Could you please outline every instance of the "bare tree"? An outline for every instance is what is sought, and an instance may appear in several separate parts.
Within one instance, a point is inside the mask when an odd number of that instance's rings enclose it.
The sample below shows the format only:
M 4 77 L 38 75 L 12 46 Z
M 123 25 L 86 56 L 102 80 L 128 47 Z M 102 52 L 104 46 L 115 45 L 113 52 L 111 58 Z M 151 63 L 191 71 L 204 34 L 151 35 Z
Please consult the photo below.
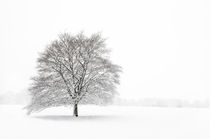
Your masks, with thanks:
M 59 106 L 66 105 L 73 105 L 74 107 L 73 115 L 77 117 L 78 115 L 78 104 L 106 104 L 112 102 L 113 98 L 116 93 L 116 84 L 119 84 L 119 74 L 121 70 L 120 66 L 112 64 L 108 57 L 110 52 L 105 46 L 105 39 L 102 38 L 100 34 L 94 34 L 90 37 L 86 37 L 82 32 L 74 36 L 67 33 L 65 33 L 58 36 L 60 37 L 49 45 L 48 45 L 44 52 L 40 54 L 40 56 L 38 59 L 38 75 L 32 78 L 33 82 L 29 90 L 32 97 L 30 103 L 27 107 L 29 113 L 42 110 L 49 107 Z

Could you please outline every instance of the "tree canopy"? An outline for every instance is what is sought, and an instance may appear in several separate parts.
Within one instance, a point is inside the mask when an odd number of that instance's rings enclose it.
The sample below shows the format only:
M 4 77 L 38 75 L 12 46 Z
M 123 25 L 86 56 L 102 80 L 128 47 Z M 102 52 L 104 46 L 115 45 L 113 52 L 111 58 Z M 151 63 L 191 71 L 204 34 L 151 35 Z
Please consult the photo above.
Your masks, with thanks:
M 105 39 L 101 37 L 101 34 L 97 33 L 92 35 L 89 37 L 85 36 L 82 32 L 76 35 L 71 35 L 67 33 L 62 33 L 59 37 L 46 47 L 46 48 L 39 56 L 37 63 L 37 68 L 38 72 L 36 76 L 32 78 L 33 82 L 30 87 L 31 101 L 27 108 L 29 113 L 42 110 L 49 107 L 59 106 L 66 105 L 76 105 L 77 110 L 77 104 L 107 104 L 111 102 L 116 94 L 116 85 L 119 84 L 119 78 L 121 70 L 121 67 L 112 63 L 109 57 L 110 50 L 106 48 Z

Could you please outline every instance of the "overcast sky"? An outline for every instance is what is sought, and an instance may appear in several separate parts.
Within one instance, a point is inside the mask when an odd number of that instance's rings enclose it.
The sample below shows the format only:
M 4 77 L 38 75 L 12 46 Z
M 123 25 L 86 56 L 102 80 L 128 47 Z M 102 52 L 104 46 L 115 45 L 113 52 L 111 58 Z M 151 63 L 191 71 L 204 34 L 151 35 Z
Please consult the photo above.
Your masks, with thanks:
M 210 0 L 102 0 L 42 0 L 1 0 L 0 5 L 0 93 L 15 92 L 19 93 L 28 88 L 30 82 L 29 78 L 36 73 L 35 67 L 38 54 L 48 44 L 62 32 L 69 32 L 73 34 L 82 31 L 88 35 L 95 32 L 102 32 L 103 37 L 108 38 L 107 42 L 107 46 L 112 49 L 111 57 L 114 63 L 121 65 L 123 68 L 123 72 L 120 85 L 117 91 L 125 98 L 139 98 L 150 97 L 171 98 L 194 99 L 203 99 L 210 98 Z

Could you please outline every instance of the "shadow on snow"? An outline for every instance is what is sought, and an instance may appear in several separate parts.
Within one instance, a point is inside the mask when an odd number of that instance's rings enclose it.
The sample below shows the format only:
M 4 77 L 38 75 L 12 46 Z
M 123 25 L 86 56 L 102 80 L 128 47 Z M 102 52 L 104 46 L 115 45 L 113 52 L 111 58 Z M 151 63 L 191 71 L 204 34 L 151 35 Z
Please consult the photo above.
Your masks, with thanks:
M 81 115 L 83 116 L 74 117 L 70 115 L 44 115 L 40 116 L 33 116 L 33 118 L 35 118 L 45 120 L 61 121 L 76 120 L 112 120 L 120 118 L 118 116 L 104 115 L 89 115 L 85 116 Z

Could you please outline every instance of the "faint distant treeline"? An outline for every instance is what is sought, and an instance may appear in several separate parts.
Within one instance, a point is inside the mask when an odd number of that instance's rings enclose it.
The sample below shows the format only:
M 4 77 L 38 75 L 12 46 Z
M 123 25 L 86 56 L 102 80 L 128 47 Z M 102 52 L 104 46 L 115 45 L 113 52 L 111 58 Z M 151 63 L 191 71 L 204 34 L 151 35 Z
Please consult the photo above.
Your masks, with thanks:
M 13 92 L 9 92 L 1 94 L 0 95 L 0 104 L 6 104 L 4 105 L 12 104 L 16 104 L 20 105 L 22 104 L 24 105 L 28 103 L 29 99 L 29 94 L 28 96 L 27 91 L 23 91 L 18 93 Z
M 135 106 L 154 107 L 175 107 L 179 108 L 186 107 L 193 107 L 206 108 L 210 108 L 210 97 L 209 99 L 201 100 L 192 100 L 174 99 L 169 99 L 155 98 L 151 98 L 133 99 L 129 99 L 119 98 L 119 97 L 115 99 L 114 103 L 115 105 L 130 106 Z M 30 99 L 28 98 L 30 98 L 26 90 L 18 93 L 10 92 L 9 92 L 2 94 L 0 94 L 0 104 L 22 104 L 24 105 L 28 103 Z
M 209 107 L 210 109 L 210 99 L 200 100 L 191 100 L 173 99 L 169 99 L 155 98 L 151 98 L 133 99 L 127 99 L 117 98 L 115 102 L 115 105 L 130 106 L 137 106 L 154 107 L 180 107 L 198 107 L 202 108 Z

